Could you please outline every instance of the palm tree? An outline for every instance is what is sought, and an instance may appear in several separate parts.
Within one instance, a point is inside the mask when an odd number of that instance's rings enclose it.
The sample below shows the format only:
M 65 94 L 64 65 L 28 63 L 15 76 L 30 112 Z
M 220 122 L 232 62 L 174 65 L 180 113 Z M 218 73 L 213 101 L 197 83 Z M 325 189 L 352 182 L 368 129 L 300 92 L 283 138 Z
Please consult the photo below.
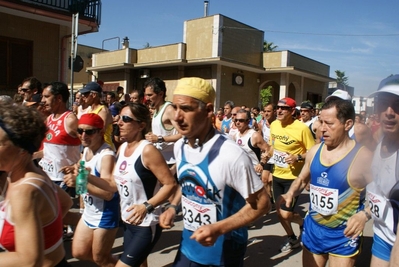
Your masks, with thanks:
M 345 71 L 336 70 L 335 72 L 337 77 L 336 80 L 337 84 L 342 84 L 347 86 L 348 84 L 348 77 L 345 76 Z
M 276 44 L 275 46 L 273 42 L 268 43 L 266 40 L 264 40 L 263 45 L 263 52 L 269 52 L 276 51 L 274 50 L 278 47 Z

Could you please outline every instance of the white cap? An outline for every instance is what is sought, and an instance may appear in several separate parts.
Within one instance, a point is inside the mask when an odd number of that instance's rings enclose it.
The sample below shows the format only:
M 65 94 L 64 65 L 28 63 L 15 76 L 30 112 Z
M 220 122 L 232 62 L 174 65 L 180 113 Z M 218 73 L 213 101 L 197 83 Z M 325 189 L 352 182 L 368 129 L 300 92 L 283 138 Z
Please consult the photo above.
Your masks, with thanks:
M 370 98 L 373 97 L 377 96 L 378 94 L 383 92 L 392 94 L 399 95 L 399 76 L 397 73 L 396 75 L 392 75 L 382 80 L 379 85 L 378 91 L 377 91 L 373 93 L 369 96 Z
M 339 98 L 344 100 L 351 101 L 352 99 L 348 92 L 340 89 L 339 89 L 335 91 L 330 95 L 326 97 L 325 102 L 327 102 L 330 98 L 335 97 Z

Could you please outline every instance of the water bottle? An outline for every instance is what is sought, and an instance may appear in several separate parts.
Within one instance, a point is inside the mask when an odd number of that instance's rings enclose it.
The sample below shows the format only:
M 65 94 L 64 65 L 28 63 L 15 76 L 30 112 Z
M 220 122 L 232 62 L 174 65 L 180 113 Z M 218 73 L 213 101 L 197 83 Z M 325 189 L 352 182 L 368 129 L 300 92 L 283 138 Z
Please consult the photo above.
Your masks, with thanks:
M 78 171 L 78 175 L 76 178 L 76 194 L 81 195 L 86 194 L 87 192 L 88 175 L 88 171 L 85 168 L 85 163 L 84 161 L 80 161 L 80 165 Z

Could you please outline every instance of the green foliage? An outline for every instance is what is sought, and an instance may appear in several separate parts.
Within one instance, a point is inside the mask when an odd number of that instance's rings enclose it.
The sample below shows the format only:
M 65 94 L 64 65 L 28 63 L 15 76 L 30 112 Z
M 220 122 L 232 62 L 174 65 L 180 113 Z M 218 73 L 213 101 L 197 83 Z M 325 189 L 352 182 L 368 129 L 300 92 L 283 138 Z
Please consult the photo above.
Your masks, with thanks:
M 321 108 L 324 104 L 324 102 L 319 102 L 321 103 L 317 103 L 315 107 L 317 109 L 321 109 Z
M 263 52 L 269 52 L 276 51 L 274 50 L 278 47 L 276 44 L 275 46 L 273 42 L 268 43 L 266 40 L 264 40 L 263 45 Z
M 263 107 L 267 104 L 270 103 L 270 100 L 272 96 L 272 91 L 273 87 L 271 86 L 266 87 L 268 88 L 264 88 L 260 90 L 260 98 L 262 103 L 262 107 Z
M 337 77 L 336 80 L 337 84 L 349 85 L 348 84 L 348 77 L 345 76 L 345 71 L 336 70 L 335 72 Z

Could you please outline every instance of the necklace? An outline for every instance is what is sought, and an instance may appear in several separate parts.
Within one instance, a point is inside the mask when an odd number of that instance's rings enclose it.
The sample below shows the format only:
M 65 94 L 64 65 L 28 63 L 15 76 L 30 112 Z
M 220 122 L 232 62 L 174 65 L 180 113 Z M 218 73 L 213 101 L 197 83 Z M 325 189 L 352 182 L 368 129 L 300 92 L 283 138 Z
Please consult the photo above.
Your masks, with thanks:
M 201 150 L 203 145 L 204 144 L 212 138 L 215 131 L 216 130 L 212 127 L 210 127 L 210 129 L 207 133 L 205 137 L 203 143 L 202 141 L 200 145 L 200 141 L 199 138 L 196 138 L 193 146 L 191 147 L 196 148 L 200 147 Z M 185 136 L 184 138 L 184 143 L 187 144 L 190 142 L 188 140 Z

